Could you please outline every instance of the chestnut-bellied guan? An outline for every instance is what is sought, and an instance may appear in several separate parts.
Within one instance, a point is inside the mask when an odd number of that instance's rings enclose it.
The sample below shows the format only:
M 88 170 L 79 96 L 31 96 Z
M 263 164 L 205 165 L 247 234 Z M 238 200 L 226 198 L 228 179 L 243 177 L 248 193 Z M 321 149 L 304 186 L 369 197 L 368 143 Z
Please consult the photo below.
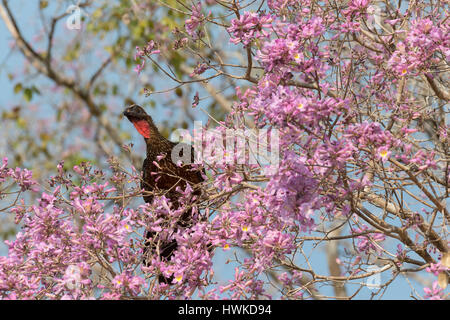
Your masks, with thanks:
M 199 188 L 198 184 L 204 181 L 201 169 L 193 168 L 189 163 L 181 166 L 172 161 L 172 152 L 177 143 L 172 142 L 162 136 L 151 118 L 141 106 L 133 105 L 126 109 L 123 113 L 134 126 L 140 134 L 144 137 L 147 149 L 146 158 L 143 163 L 142 169 L 143 175 L 141 183 L 141 187 L 145 192 L 143 196 L 145 202 L 149 203 L 153 201 L 154 193 L 162 194 L 171 201 L 173 209 L 178 209 L 180 206 L 179 200 L 181 195 L 177 190 L 178 186 L 184 191 L 188 182 L 193 189 L 193 196 L 199 196 L 201 192 Z M 144 264 L 148 265 L 150 259 L 147 259 L 148 255 L 158 252 L 161 259 L 170 260 L 178 245 L 176 240 L 168 241 L 164 242 L 157 239 L 157 233 L 147 230 L 144 238 L 149 239 L 146 244 L 146 249 L 144 253 Z M 186 228 L 191 224 L 192 212 L 192 208 L 185 211 L 179 219 L 177 223 L 177 228 Z M 172 278 L 167 278 L 161 275 L 159 278 L 159 282 L 171 283 Z M 191 153 L 191 163 L 193 163 L 194 157 L 193 148 L 190 146 L 184 146 L 188 147 Z M 183 157 L 182 151 L 187 148 L 180 148 L 181 152 L 178 156 Z M 159 248 L 155 248 L 157 243 L 159 243 Z

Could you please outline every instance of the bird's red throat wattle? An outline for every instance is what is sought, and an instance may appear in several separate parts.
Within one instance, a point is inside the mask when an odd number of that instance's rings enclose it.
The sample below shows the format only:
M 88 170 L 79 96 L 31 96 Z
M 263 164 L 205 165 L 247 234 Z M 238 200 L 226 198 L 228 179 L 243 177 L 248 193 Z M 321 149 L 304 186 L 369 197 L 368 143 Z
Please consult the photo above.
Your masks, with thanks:
M 136 120 L 131 122 L 133 123 L 133 124 L 139 133 L 145 138 L 150 138 L 150 127 L 149 123 L 145 120 Z

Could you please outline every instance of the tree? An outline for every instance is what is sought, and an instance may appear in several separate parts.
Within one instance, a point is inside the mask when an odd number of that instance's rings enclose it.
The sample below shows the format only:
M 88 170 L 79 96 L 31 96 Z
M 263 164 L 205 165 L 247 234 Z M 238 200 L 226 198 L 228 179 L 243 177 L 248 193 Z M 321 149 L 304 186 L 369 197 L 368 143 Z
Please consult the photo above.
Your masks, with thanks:
M 420 293 L 411 285 L 410 295 L 418 298 L 445 299 L 449 264 L 448 241 L 449 144 L 448 102 L 450 95 L 448 83 L 449 36 L 448 3 L 439 1 L 277 1 L 160 1 L 156 2 L 124 1 L 96 4 L 81 2 L 79 7 L 93 12 L 85 21 L 87 31 L 68 43 L 67 51 L 57 56 L 53 45 L 59 22 L 70 16 L 40 0 L 43 21 L 51 8 L 56 12 L 45 29 L 47 43 L 41 51 L 26 40 L 6 0 L 2 1 L 0 15 L 32 70 L 69 94 L 73 104 L 82 106 L 86 116 L 80 120 L 80 112 L 63 103 L 54 108 L 63 125 L 70 129 L 64 140 L 59 126 L 30 162 L 30 168 L 41 169 L 41 156 L 58 163 L 56 171 L 41 171 L 53 176 L 32 178 L 28 169 L 12 169 L 5 159 L 0 171 L 1 211 L 10 211 L 22 229 L 9 244 L 9 255 L 0 258 L 0 294 L 6 298 L 171 298 L 182 297 L 252 299 L 256 298 L 313 299 L 329 298 L 352 299 L 369 287 L 372 297 L 382 297 L 401 275 L 409 283 L 417 281 L 425 288 Z M 134 63 L 134 80 L 151 76 L 167 80 L 142 86 L 147 100 L 159 93 L 170 93 L 172 103 L 186 119 L 195 120 L 201 107 L 210 121 L 194 131 L 193 140 L 209 178 L 202 185 L 202 195 L 196 204 L 197 223 L 182 231 L 172 232 L 181 214 L 190 208 L 190 186 L 179 190 L 182 207 L 173 207 L 164 194 L 156 194 L 152 203 L 141 204 L 140 173 L 131 164 L 138 164 L 138 149 L 126 144 L 131 138 L 121 133 L 118 116 L 125 106 L 108 103 L 112 94 L 128 102 L 135 99 L 123 90 Z M 161 261 L 156 253 L 148 266 L 141 265 L 144 249 L 143 228 L 178 241 L 178 248 L 171 261 Z M 72 72 L 63 72 L 64 61 L 85 61 L 88 49 L 109 48 L 109 55 L 94 69 L 80 62 Z M 226 264 L 235 269 L 234 277 L 223 284 L 214 275 L 218 267 L 211 259 L 223 251 L 236 253 Z M 21 81 L 14 88 L 29 100 L 44 90 Z M 85 161 L 55 152 L 79 145 L 86 145 Z M 80 140 L 72 139 L 80 129 L 88 129 L 96 124 L 95 144 L 92 131 Z M 22 108 L 8 110 L 3 121 L 20 118 Z M 325 249 L 329 271 L 320 266 L 321 249 Z M 171 285 L 157 282 L 159 276 L 174 277 Z M 28 164 L 10 148 L 11 157 L 24 166 Z M 121 72 L 120 86 L 108 73 Z M 184 120 L 184 129 L 193 125 Z

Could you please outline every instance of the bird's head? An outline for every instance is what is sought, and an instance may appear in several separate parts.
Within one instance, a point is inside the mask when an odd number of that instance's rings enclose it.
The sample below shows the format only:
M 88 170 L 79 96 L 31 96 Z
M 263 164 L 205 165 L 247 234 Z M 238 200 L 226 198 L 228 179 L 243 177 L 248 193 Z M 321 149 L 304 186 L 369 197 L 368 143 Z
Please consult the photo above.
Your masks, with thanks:
M 144 138 L 148 139 L 152 133 L 152 131 L 157 130 L 153 123 L 152 119 L 145 111 L 141 106 L 133 104 L 129 107 L 123 112 L 124 116 L 127 117 L 130 122 L 134 125 L 137 130 Z
M 122 113 L 131 121 L 131 122 L 139 120 L 146 120 L 149 116 L 141 106 L 134 104 L 130 106 Z

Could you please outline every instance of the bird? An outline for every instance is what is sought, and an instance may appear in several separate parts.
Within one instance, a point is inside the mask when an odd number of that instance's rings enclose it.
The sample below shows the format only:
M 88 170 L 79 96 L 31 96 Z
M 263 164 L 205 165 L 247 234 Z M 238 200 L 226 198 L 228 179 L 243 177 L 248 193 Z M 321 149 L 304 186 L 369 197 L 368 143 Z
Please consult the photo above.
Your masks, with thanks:
M 195 167 L 190 164 L 183 164 L 182 166 L 172 161 L 172 152 L 177 152 L 181 150 L 178 156 L 183 157 L 183 153 L 186 148 L 190 148 L 191 158 L 191 163 L 194 163 L 194 154 L 192 146 L 186 145 L 182 148 L 178 148 L 174 149 L 178 144 L 171 141 L 162 136 L 152 119 L 141 106 L 134 104 L 125 109 L 123 114 L 134 126 L 139 134 L 144 138 L 146 145 L 146 157 L 142 166 L 142 172 L 141 189 L 144 190 L 143 198 L 146 203 L 152 203 L 155 193 L 162 193 L 172 203 L 172 209 L 178 209 L 180 206 L 180 199 L 181 195 L 177 190 L 178 186 L 184 191 L 188 183 L 193 189 L 192 194 L 193 198 L 197 198 L 201 195 L 201 190 L 199 186 L 204 180 L 204 169 Z M 167 261 L 172 257 L 178 245 L 176 240 L 168 241 L 158 241 L 156 232 L 147 230 L 145 234 L 146 244 L 145 242 L 144 261 L 145 266 L 149 264 L 148 255 L 158 252 L 161 259 Z M 177 229 L 185 229 L 192 224 L 192 206 L 182 214 L 177 223 Z M 159 282 L 171 284 L 174 276 L 168 278 L 162 275 L 158 276 Z M 157 249 L 156 243 L 160 243 Z

